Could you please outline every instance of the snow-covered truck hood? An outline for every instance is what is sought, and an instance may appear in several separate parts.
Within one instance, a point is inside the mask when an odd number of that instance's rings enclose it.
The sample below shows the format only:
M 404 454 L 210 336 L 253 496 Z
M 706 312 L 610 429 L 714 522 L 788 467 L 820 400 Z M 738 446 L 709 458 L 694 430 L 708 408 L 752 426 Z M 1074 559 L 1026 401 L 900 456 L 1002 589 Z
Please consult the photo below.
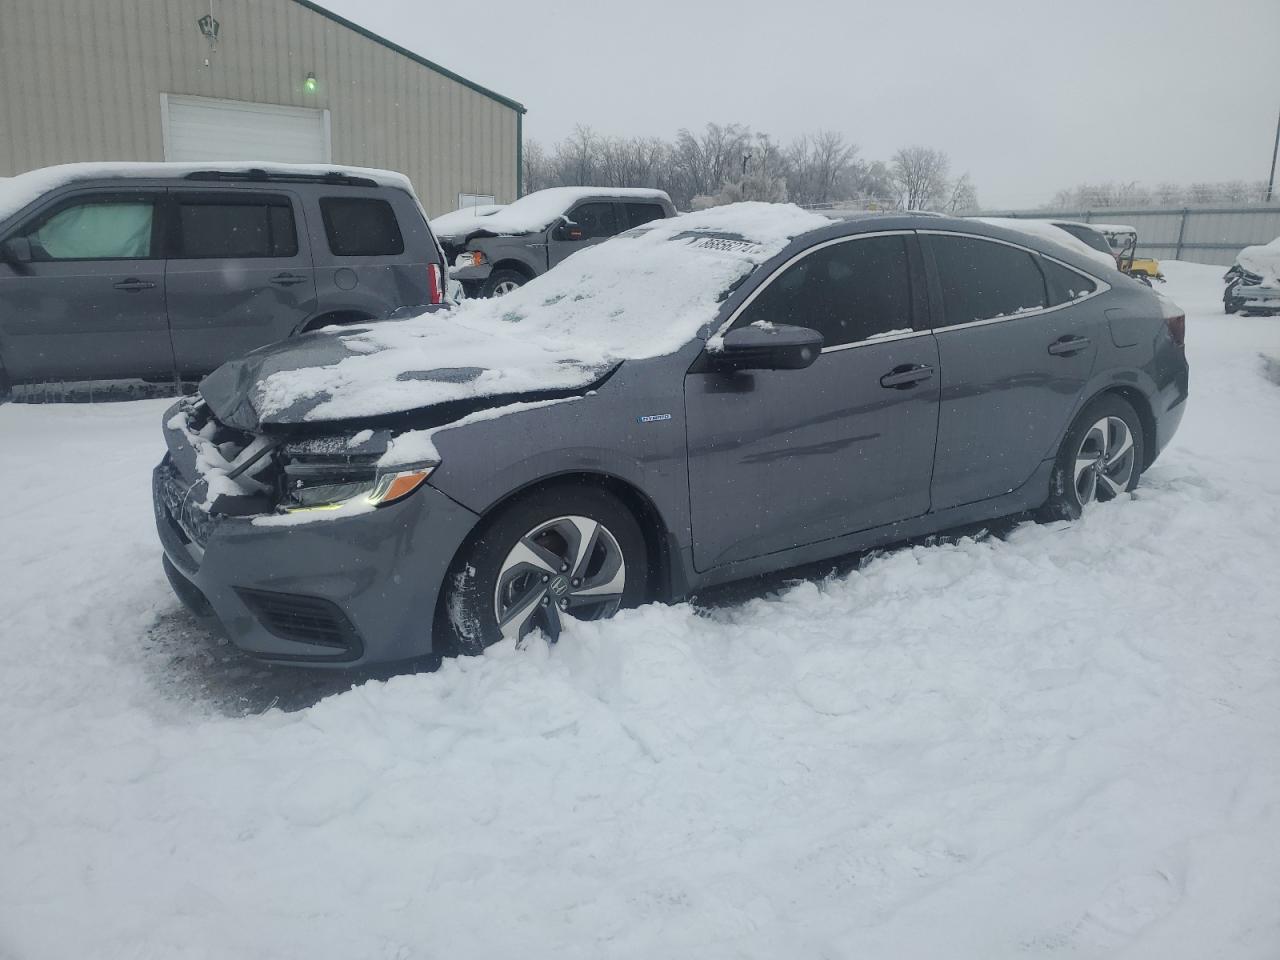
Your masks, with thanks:
M 1269 283 L 1280 282 L 1280 237 L 1269 243 L 1244 247 L 1236 257 L 1236 264 L 1248 272 L 1262 277 L 1264 281 Z
M 530 193 L 508 205 L 497 207 L 466 208 L 432 219 L 429 224 L 438 239 L 459 243 L 475 235 L 516 236 L 538 232 L 552 225 L 581 199 L 607 197 L 622 199 L 639 199 L 670 202 L 668 195 L 661 190 L 637 188 L 556 187 Z
M 379 417 L 446 404 L 586 389 L 623 361 L 667 355 L 708 331 L 725 293 L 800 234 L 830 226 L 829 219 L 786 204 L 742 203 L 653 222 L 578 253 L 558 267 L 503 298 L 465 301 L 455 309 L 349 328 L 333 328 L 275 344 L 223 365 L 201 383 L 201 393 L 222 422 L 245 429 Z

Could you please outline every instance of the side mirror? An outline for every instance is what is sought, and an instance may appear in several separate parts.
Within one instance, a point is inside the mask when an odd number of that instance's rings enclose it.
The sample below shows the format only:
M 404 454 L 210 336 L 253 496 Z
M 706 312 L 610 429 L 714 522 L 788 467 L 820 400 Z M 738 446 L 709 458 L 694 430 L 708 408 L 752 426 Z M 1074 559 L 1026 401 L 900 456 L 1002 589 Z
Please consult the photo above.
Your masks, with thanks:
M 579 225 L 566 219 L 552 230 L 552 239 L 560 241 L 580 241 L 584 239 L 584 231 Z
M 719 350 L 708 347 L 707 356 L 712 366 L 721 369 L 746 370 L 790 370 L 806 368 L 813 364 L 821 352 L 824 341 L 822 334 L 810 328 L 784 324 L 764 326 L 753 324 L 731 330 L 724 336 Z
M 14 237 L 0 244 L 0 259 L 16 267 L 20 267 L 32 261 L 32 253 L 30 241 L 24 237 Z

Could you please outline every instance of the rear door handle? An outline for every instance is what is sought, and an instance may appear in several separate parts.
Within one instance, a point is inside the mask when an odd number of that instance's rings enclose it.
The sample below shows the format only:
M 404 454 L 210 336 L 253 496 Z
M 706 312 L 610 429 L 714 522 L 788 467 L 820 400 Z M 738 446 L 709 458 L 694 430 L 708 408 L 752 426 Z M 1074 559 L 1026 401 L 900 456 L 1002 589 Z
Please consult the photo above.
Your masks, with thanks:
M 305 282 L 307 277 L 299 275 L 287 273 L 281 273 L 271 278 L 270 282 L 277 285 L 288 286 Z
M 144 281 L 137 278 L 128 278 L 113 284 L 115 289 L 131 292 L 136 292 L 147 289 L 153 289 L 156 285 L 154 282 Z
M 893 389 L 908 389 L 918 383 L 930 379 L 934 376 L 934 367 L 929 365 L 902 365 L 895 368 L 880 378 L 880 383 L 882 387 Z
M 1051 355 L 1060 356 L 1071 356 L 1084 350 L 1090 345 L 1091 341 L 1088 337 L 1065 336 L 1050 344 L 1047 349 Z

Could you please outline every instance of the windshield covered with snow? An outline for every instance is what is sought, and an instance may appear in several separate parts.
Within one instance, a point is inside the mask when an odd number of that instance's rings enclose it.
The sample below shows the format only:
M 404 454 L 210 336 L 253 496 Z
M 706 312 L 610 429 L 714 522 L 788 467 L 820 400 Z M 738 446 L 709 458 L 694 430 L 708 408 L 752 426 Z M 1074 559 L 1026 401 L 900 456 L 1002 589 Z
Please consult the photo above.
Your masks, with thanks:
M 1280 283 L 1280 237 L 1267 244 L 1244 247 L 1236 259 L 1236 263 L 1245 270 L 1262 278 L 1268 283 Z
M 592 383 L 620 361 L 665 355 L 679 349 L 711 322 L 725 293 L 800 234 L 831 225 L 826 218 L 789 205 L 743 203 L 653 222 L 578 253 L 548 273 L 503 298 L 465 301 L 454 310 L 333 333 L 344 347 L 337 362 L 261 371 L 249 398 L 261 420 L 331 420 L 381 414 L 485 396 L 582 387 Z

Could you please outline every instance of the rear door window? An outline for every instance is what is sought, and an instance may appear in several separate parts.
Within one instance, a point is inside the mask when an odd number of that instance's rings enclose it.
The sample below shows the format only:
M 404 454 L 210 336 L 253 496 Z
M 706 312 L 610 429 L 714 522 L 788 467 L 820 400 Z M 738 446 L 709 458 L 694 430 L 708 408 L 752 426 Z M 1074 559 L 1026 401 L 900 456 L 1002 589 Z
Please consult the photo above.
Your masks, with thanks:
M 665 218 L 665 210 L 661 205 L 654 203 L 625 202 L 624 205 L 626 213 L 628 229 L 640 226 L 655 220 Z
M 180 195 L 176 196 L 178 232 L 175 256 L 184 259 L 247 259 L 297 256 L 298 240 L 292 207 L 288 197 L 270 195 L 224 196 Z
M 807 327 L 822 332 L 826 349 L 912 329 L 912 304 L 908 254 L 905 236 L 893 235 L 855 239 L 827 246 L 809 254 L 775 277 L 740 315 L 735 327 L 761 321 Z
M 1045 280 L 1032 254 L 1020 248 L 975 237 L 933 234 L 928 237 L 936 266 L 944 302 L 944 318 L 940 326 L 951 326 L 978 321 L 1008 317 L 1047 306 L 1048 302 Z
M 33 260 L 83 260 L 149 259 L 154 256 L 155 203 L 152 199 L 139 197 L 125 199 L 91 198 L 61 208 L 26 232 L 25 237 L 31 245 Z
M 609 201 L 595 201 L 580 204 L 567 214 L 570 220 L 582 229 L 584 240 L 612 237 L 620 232 L 614 204 Z
M 399 255 L 404 252 L 404 241 L 391 203 L 383 199 L 354 197 L 327 197 L 319 200 L 326 235 L 330 251 L 337 256 L 355 256 L 359 257 Z
M 1040 258 L 1039 263 L 1048 284 L 1049 302 L 1052 307 L 1081 298 L 1096 291 L 1097 287 L 1095 282 L 1082 274 L 1045 258 Z

